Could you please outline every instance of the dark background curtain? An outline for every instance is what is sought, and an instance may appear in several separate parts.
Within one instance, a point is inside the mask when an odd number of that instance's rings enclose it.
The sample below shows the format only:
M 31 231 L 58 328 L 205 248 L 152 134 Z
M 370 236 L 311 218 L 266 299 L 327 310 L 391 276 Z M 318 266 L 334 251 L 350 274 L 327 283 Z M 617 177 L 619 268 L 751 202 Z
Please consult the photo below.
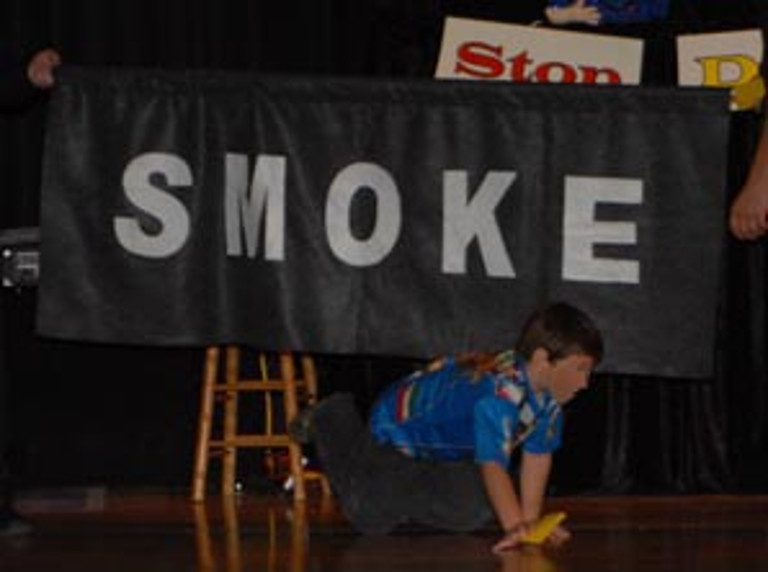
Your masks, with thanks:
M 21 58 L 46 45 L 58 47 L 67 63 L 78 65 L 251 70 L 285 74 L 429 77 L 432 73 L 444 15 L 450 14 L 522 23 L 540 19 L 544 1 L 471 0 L 360 0 L 253 2 L 214 2 L 203 0 L 5 0 L 0 8 L 0 39 Z M 766 244 L 740 244 L 725 236 L 727 254 L 723 274 L 716 376 L 701 381 L 598 374 L 592 388 L 568 407 L 565 445 L 557 458 L 552 486 L 554 494 L 618 493 L 768 492 L 768 469 L 760 459 L 766 449 Z M 21 486 L 88 484 L 186 486 L 191 472 L 203 354 L 201 349 L 130 348 L 58 342 L 37 338 L 33 332 L 35 290 L 0 291 L 11 374 L 12 462 Z M 0 113 L 0 228 L 36 225 L 46 100 L 42 98 L 21 109 Z M 758 1 L 713 2 L 682 0 L 673 5 L 668 23 L 600 30 L 643 37 L 648 41 L 645 84 L 675 83 L 674 34 L 690 31 L 734 29 L 758 24 Z M 417 365 L 410 359 L 318 356 L 321 392 L 325 394 L 339 390 L 354 391 L 361 409 L 366 409 L 382 386 Z M 729 200 L 743 182 L 759 131 L 760 117 L 748 112 L 733 117 Z M 258 467 L 242 462 L 243 481 L 257 482 Z

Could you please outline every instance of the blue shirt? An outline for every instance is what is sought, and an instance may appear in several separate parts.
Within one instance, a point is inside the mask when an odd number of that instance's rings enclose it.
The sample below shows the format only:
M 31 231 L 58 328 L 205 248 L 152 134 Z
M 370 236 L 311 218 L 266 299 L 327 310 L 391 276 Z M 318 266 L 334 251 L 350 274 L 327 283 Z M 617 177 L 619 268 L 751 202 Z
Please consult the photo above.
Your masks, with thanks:
M 526 373 L 524 362 L 509 352 L 501 355 L 513 365 L 508 368 L 477 375 L 461 367 L 451 358 L 444 360 L 439 367 L 419 371 L 389 386 L 382 394 L 372 409 L 370 428 L 378 442 L 391 444 L 407 454 L 419 458 L 442 460 L 474 459 L 478 463 L 494 461 L 506 467 L 515 448 L 522 444 L 524 450 L 533 453 L 549 453 L 560 447 L 562 431 L 562 413 L 558 404 L 545 391 L 537 395 L 532 389 Z
M 586 5 L 597 7 L 601 14 L 601 24 L 612 24 L 646 22 L 666 19 L 669 7 L 670 0 L 587 0 Z M 567 7 L 573 4 L 573 0 L 550 0 L 549 7 L 562 8 Z

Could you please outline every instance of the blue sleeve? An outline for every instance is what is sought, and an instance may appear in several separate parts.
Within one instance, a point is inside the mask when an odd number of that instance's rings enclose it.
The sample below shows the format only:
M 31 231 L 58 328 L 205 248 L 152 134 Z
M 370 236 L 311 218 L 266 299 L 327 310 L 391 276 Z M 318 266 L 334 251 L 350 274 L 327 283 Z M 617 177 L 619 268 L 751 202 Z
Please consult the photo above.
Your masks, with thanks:
M 566 7 L 572 3 L 572 0 L 550 0 L 548 4 L 549 7 L 560 8 Z
M 489 395 L 477 401 L 474 408 L 475 458 L 476 463 L 495 462 L 506 468 L 509 464 L 513 438 L 519 415 L 517 408 L 508 402 Z
M 548 7 L 555 8 L 564 8 L 569 7 L 574 4 L 575 0 L 549 0 Z M 587 0 L 586 5 L 589 6 L 600 6 L 602 0 Z
M 604 2 L 600 2 L 599 8 L 602 15 L 602 23 L 616 23 L 647 22 L 655 20 L 662 20 L 667 17 L 669 5 L 669 0 L 638 0 L 633 9 L 623 8 L 612 8 Z
M 525 441 L 523 445 L 523 450 L 529 453 L 540 454 L 552 453 L 559 448 L 562 442 L 562 438 L 563 418 L 562 413 L 559 409 L 557 413 L 552 419 L 545 419 L 538 423 L 531 435 Z

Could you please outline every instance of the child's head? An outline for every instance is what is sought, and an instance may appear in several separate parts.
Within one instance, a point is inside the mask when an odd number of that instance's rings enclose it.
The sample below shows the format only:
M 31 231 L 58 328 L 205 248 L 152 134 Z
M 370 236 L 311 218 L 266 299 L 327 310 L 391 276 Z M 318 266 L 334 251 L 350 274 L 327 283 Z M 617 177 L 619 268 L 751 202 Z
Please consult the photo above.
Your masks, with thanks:
M 555 361 L 576 354 L 584 354 L 591 357 L 597 365 L 603 358 L 603 340 L 600 332 L 590 318 L 580 310 L 564 302 L 557 302 L 542 308 L 532 314 L 524 326 L 515 347 L 517 353 L 528 360 L 532 358 L 534 351 L 539 348 L 545 349 L 550 360 Z
M 516 348 L 518 354 L 526 359 L 528 374 L 535 390 L 547 390 L 557 402 L 563 404 L 572 399 L 575 394 L 588 386 L 592 370 L 602 358 L 603 352 L 602 336 L 589 317 L 579 310 L 565 303 L 555 303 L 534 313 L 524 327 Z

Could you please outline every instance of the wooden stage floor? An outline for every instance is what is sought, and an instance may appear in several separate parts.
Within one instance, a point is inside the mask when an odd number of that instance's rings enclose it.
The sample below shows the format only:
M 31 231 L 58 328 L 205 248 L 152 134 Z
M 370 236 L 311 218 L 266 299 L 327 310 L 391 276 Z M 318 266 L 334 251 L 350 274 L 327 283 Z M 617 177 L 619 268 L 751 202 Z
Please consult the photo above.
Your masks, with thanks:
M 386 537 L 360 537 L 349 528 L 332 500 L 324 503 L 314 498 L 300 506 L 281 496 L 238 495 L 231 503 L 215 496 L 195 506 L 184 493 L 124 492 L 89 489 L 40 493 L 20 499 L 19 506 L 37 528 L 29 536 L 0 538 L 0 572 L 57 572 L 304 571 L 393 571 L 397 570 L 535 572 L 645 571 L 754 572 L 765 570 L 768 559 L 768 496 L 576 497 L 551 499 L 547 510 L 566 510 L 573 540 L 560 548 L 526 548 L 497 556 L 488 551 L 497 534 L 493 528 L 466 535 L 440 533 L 411 527 Z

